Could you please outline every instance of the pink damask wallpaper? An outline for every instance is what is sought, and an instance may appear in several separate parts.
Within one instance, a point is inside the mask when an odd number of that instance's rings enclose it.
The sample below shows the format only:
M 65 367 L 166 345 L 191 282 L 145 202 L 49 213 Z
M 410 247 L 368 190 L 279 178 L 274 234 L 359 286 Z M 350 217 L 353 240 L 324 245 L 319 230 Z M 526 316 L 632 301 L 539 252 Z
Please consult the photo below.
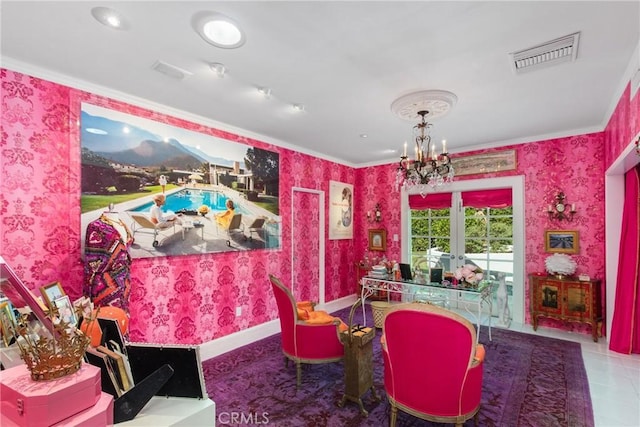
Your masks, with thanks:
M 603 132 L 511 146 L 498 149 L 482 150 L 460 154 L 468 155 L 512 149 L 517 151 L 517 169 L 513 171 L 480 175 L 470 175 L 457 178 L 457 180 L 514 175 L 525 175 L 525 272 L 544 272 L 544 260 L 549 254 L 544 252 L 544 230 L 554 228 L 579 230 L 581 253 L 573 257 L 578 265 L 578 272 L 586 273 L 593 277 L 604 278 L 604 171 Z M 377 167 L 359 169 L 356 178 L 356 196 L 366 204 L 365 209 L 380 200 L 383 205 L 383 227 L 387 229 L 387 236 L 400 235 L 399 194 L 393 191 L 393 166 L 386 165 Z M 558 224 L 549 220 L 544 210 L 559 190 L 564 191 L 570 202 L 576 204 L 578 213 L 570 225 Z M 371 228 L 367 223 L 359 229 L 358 253 L 363 253 L 367 245 L 366 229 Z M 398 242 L 388 241 L 392 248 L 386 252 L 389 259 L 399 258 Z M 528 307 L 528 292 L 524 291 L 527 298 L 524 307 Z
M 281 172 L 280 206 L 282 219 L 282 249 L 273 250 L 134 260 L 131 270 L 132 283 L 130 337 L 132 341 L 187 344 L 202 343 L 277 318 L 277 311 L 268 280 L 268 273 L 276 274 L 289 286 L 291 274 L 291 187 L 295 186 L 327 191 L 329 179 L 353 183 L 354 169 L 317 158 L 116 101 L 7 70 L 1 69 L 2 121 L 0 147 L 2 151 L 0 194 L 0 253 L 35 293 L 40 286 L 59 280 L 68 294 L 74 298 L 80 295 L 83 269 L 80 247 L 80 153 L 78 131 L 80 101 L 84 101 L 216 136 L 279 152 Z M 331 279 L 327 285 L 326 300 L 330 301 L 353 293 L 351 278 L 338 260 L 352 264 L 355 258 L 351 240 L 328 243 L 326 273 Z M 243 306 L 243 316 L 235 317 L 235 306 Z
M 605 130 L 605 140 L 604 144 L 605 150 L 605 171 L 615 161 L 629 144 L 634 136 L 640 132 L 640 91 L 637 91 L 634 97 L 630 99 L 631 89 L 629 84 L 625 90 L 622 96 L 618 102 Z
M 355 293 L 355 265 L 368 246 L 368 228 L 386 228 L 388 238 L 386 256 L 391 259 L 400 259 L 400 242 L 393 242 L 393 234 L 400 234 L 400 200 L 393 188 L 395 164 L 356 169 L 102 97 L 0 68 L 2 113 L 0 137 L 0 254 L 32 289 L 59 280 L 72 297 L 80 296 L 83 268 L 80 247 L 80 153 L 78 133 L 79 102 L 84 101 L 278 152 L 281 170 L 280 206 L 282 219 L 282 249 L 274 250 L 141 259 L 134 260 L 131 271 L 132 280 L 130 337 L 132 341 L 161 343 L 194 344 L 205 342 L 275 319 L 277 314 L 267 276 L 273 272 L 289 285 L 291 274 L 291 208 L 300 210 L 302 201 L 292 200 L 292 186 L 325 191 L 328 205 L 328 183 L 332 180 L 354 184 L 354 240 L 325 240 L 326 302 Z M 575 257 L 580 271 L 595 277 L 604 278 L 604 171 L 626 145 L 629 138 L 640 130 L 638 95 L 631 102 L 627 90 L 604 132 L 510 146 L 517 151 L 518 170 L 492 175 L 525 175 L 526 272 L 544 271 L 544 230 L 556 226 L 548 221 L 543 209 L 559 189 L 564 190 L 570 202 L 576 203 L 578 213 L 570 228 L 580 231 L 581 253 Z M 382 223 L 369 224 L 364 213 L 377 203 L 382 205 Z M 234 308 L 243 306 L 243 316 L 236 317 Z M 472 179 L 480 176 L 467 176 L 459 179 Z

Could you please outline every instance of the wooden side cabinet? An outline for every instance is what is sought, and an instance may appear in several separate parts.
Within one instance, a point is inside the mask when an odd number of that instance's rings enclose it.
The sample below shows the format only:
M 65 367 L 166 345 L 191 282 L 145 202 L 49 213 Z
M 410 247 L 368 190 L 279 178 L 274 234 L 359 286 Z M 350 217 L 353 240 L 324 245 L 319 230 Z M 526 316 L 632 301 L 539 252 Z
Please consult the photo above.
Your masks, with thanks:
M 593 341 L 598 342 L 598 323 L 602 320 L 601 307 L 600 280 L 581 281 L 569 278 L 561 279 L 551 276 L 533 274 L 529 275 L 531 294 L 531 313 L 534 332 L 537 328 L 539 317 L 553 318 L 564 321 L 582 323 L 591 325 Z

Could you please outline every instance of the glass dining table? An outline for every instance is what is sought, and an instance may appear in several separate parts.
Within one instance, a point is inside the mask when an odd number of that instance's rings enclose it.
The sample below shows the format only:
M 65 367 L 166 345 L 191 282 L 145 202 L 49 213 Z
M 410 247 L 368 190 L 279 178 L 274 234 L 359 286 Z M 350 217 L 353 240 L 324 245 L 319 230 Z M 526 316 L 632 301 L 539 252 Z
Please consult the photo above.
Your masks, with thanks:
M 472 317 L 476 324 L 477 339 L 479 339 L 480 326 L 486 318 L 490 341 L 491 336 L 492 299 L 493 285 L 489 282 L 482 283 L 478 288 L 461 287 L 451 284 L 429 283 L 420 283 L 415 281 L 401 280 L 364 276 L 361 280 L 361 297 L 363 312 L 363 324 L 367 325 L 365 305 L 365 300 L 373 295 L 386 295 L 388 302 L 410 302 L 419 301 L 439 305 L 447 309 L 462 309 Z

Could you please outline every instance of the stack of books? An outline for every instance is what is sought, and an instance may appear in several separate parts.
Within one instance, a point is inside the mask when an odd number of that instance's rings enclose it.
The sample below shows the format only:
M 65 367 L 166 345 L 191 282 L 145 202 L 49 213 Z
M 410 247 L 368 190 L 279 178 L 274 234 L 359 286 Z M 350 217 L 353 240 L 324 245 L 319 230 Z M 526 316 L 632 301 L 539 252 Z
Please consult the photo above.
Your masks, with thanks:
M 376 265 L 371 268 L 371 270 L 368 275 L 373 278 L 386 279 L 388 278 L 387 270 L 385 266 L 381 265 Z

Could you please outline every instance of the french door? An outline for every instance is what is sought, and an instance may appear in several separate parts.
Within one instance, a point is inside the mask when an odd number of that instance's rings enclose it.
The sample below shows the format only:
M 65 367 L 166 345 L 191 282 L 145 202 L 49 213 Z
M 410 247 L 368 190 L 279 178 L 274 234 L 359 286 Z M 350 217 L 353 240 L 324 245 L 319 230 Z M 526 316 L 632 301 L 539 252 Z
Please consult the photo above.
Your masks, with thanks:
M 456 182 L 439 192 L 444 196 L 447 189 L 451 198 L 438 207 L 425 209 L 410 209 L 407 194 L 403 199 L 403 260 L 427 275 L 430 268 L 442 268 L 444 272 L 454 272 L 459 267 L 466 265 L 478 267 L 483 271 L 484 278 L 491 281 L 496 286 L 501 279 L 506 281 L 508 296 L 508 304 L 512 319 L 517 322 L 524 323 L 524 268 L 522 186 L 523 180 L 518 177 Z M 465 206 L 462 193 L 477 190 L 489 190 L 501 187 L 511 189 L 513 201 L 511 206 L 497 208 L 481 207 L 481 203 L 473 207 Z M 493 304 L 493 314 L 497 315 L 497 304 Z

